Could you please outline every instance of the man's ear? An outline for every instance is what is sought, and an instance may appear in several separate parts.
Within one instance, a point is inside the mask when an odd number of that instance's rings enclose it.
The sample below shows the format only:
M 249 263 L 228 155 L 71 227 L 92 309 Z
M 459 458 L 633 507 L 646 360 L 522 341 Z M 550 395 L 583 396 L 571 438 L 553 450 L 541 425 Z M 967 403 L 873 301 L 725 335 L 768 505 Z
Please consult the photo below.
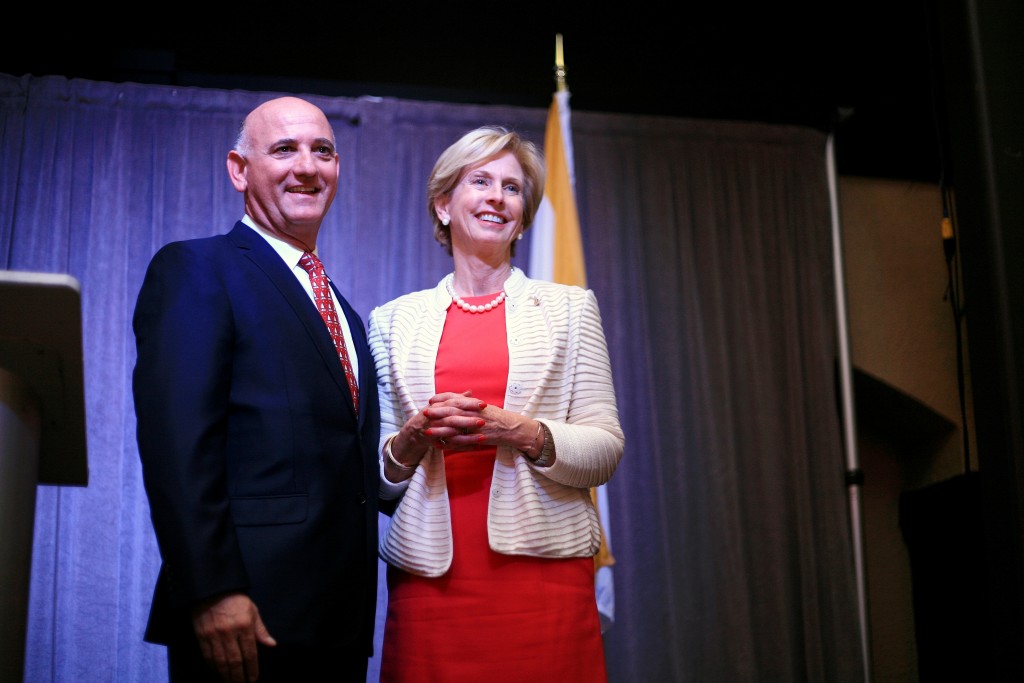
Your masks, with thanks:
M 245 171 L 246 167 L 246 161 L 244 157 L 235 150 L 230 150 L 226 160 L 227 170 L 232 183 L 236 190 L 243 193 L 247 187 L 247 180 Z

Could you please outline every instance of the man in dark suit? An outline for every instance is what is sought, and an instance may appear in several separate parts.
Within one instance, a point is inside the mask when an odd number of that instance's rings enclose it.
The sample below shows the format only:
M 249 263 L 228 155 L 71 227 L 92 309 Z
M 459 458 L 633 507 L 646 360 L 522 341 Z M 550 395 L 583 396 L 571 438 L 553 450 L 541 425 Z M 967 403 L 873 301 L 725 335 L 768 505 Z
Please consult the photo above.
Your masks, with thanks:
M 228 234 L 167 244 L 153 256 L 140 291 L 133 320 L 138 352 L 133 378 L 138 444 L 154 528 L 162 559 L 145 640 L 166 645 L 171 681 L 364 681 L 372 648 L 376 605 L 379 411 L 374 368 L 361 319 L 332 283 L 333 300 L 325 299 L 324 314 L 336 313 L 346 346 L 337 347 L 314 301 L 311 278 L 299 263 L 315 252 L 320 225 L 337 192 L 339 161 L 333 131 L 322 110 L 301 98 L 282 97 L 261 104 L 247 116 L 226 164 L 232 184 L 244 197 L 245 215 Z M 346 379 L 344 365 L 349 362 L 359 385 L 355 396 Z

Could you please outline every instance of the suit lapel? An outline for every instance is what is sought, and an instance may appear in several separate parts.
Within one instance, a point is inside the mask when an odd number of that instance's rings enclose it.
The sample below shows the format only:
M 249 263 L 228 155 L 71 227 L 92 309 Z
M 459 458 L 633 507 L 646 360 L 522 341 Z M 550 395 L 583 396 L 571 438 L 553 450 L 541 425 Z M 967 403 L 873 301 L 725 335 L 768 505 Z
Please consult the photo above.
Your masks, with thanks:
M 349 409 L 354 411 L 350 390 L 330 334 L 318 311 L 303 288 L 278 254 L 267 243 L 265 239 L 248 226 L 239 221 L 228 236 L 265 275 L 273 284 L 299 319 L 306 334 L 321 356 L 332 377 L 345 397 Z M 360 374 L 362 374 L 363 359 L 360 355 Z M 351 323 L 351 317 L 346 309 L 346 315 Z

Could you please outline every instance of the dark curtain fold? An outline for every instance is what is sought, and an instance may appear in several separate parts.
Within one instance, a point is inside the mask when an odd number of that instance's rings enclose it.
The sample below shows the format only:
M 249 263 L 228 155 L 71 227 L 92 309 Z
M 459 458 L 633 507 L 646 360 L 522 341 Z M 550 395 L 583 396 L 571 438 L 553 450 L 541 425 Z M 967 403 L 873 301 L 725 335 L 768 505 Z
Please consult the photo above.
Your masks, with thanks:
M 627 449 L 623 462 L 607 489 L 614 556 L 615 623 L 604 637 L 611 681 L 863 681 L 835 370 L 835 301 L 824 133 L 792 127 L 576 112 L 572 116 L 578 203 L 589 283 L 598 297 L 609 343 Z M 38 488 L 26 665 L 26 681 L 165 681 L 163 649 L 141 642 L 158 560 L 135 445 L 130 375 L 135 360 L 130 318 L 146 263 L 166 241 L 227 231 L 241 215 L 241 198 L 228 182 L 224 160 L 244 113 L 274 94 L 0 75 L 0 269 L 69 273 L 82 282 L 89 486 Z M 364 318 L 372 307 L 406 291 L 431 286 L 450 270 L 451 260 L 433 240 L 425 200 L 425 180 L 439 152 L 468 129 L 484 123 L 504 123 L 542 144 L 546 109 L 308 96 L 326 112 L 334 125 L 343 162 L 339 194 L 320 235 L 321 257 Z M 529 232 L 514 261 L 526 270 Z M 380 588 L 380 626 L 387 594 Z

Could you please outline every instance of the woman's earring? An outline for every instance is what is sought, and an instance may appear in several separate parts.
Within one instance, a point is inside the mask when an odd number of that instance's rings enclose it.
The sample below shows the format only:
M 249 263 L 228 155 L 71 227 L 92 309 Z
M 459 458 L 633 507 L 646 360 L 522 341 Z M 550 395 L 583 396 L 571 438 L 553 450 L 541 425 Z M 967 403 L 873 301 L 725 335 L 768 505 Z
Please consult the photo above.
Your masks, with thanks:
M 441 219 L 441 221 L 442 225 L 447 226 L 449 225 L 450 220 L 447 216 Z
M 524 233 L 520 232 L 517 237 L 517 238 L 515 239 L 520 240 L 523 238 L 523 234 Z

